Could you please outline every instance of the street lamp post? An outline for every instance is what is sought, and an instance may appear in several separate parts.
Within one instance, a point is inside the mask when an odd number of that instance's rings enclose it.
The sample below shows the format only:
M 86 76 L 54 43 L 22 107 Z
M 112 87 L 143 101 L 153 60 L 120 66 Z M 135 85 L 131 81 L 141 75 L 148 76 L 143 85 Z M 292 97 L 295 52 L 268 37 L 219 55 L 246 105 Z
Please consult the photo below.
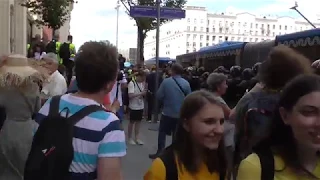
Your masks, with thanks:
M 295 1 L 295 5 L 289 9 L 295 10 L 297 13 L 301 14 L 299 15 L 301 16 L 314 28 L 316 28 L 316 26 L 310 21 L 297 9 L 298 5 L 297 1 L 296 3 Z
M 160 76 L 159 67 L 159 49 L 160 29 L 160 21 L 161 15 L 160 17 L 161 4 L 161 0 L 156 0 L 157 15 L 157 19 L 156 36 L 156 75 L 155 86 L 155 90 L 157 90 L 159 85 L 159 80 Z M 157 98 L 155 98 L 154 101 L 154 111 L 155 113 L 153 117 L 152 123 L 156 123 L 155 124 L 158 122 L 159 116 L 158 108 L 159 106 Z M 158 130 L 158 126 L 157 125 L 155 126 L 151 126 L 150 125 L 149 130 L 152 130 L 157 131 Z
M 120 4 L 120 0 L 118 0 L 117 3 L 116 9 L 117 13 L 116 28 L 116 46 L 118 50 L 118 41 L 119 37 L 118 39 L 119 29 L 119 12 Z

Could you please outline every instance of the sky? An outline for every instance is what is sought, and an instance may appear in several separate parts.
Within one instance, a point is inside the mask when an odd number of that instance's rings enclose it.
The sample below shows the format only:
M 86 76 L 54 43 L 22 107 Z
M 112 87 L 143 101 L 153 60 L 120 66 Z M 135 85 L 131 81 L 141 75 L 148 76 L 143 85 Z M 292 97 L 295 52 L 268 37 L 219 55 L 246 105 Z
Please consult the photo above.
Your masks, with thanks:
M 109 40 L 111 43 L 116 44 L 116 21 L 117 13 L 115 8 L 118 0 L 78 0 L 78 3 L 74 5 L 74 8 L 71 14 L 71 33 L 74 38 L 74 43 L 78 47 L 86 41 L 95 40 Z M 289 9 L 291 7 L 295 5 L 295 0 L 188 0 L 187 5 L 206 7 L 210 12 L 224 12 L 228 11 L 237 12 L 249 12 L 258 15 L 272 15 L 285 16 L 300 17 L 297 12 Z M 120 49 L 126 49 L 132 47 L 136 47 L 137 37 L 137 28 L 134 21 L 127 14 L 125 7 L 121 4 L 119 15 L 119 39 L 118 43 Z M 299 6 L 298 8 L 305 16 L 311 20 L 316 19 L 316 15 L 320 13 L 319 6 L 320 8 L 320 0 L 296 0 Z

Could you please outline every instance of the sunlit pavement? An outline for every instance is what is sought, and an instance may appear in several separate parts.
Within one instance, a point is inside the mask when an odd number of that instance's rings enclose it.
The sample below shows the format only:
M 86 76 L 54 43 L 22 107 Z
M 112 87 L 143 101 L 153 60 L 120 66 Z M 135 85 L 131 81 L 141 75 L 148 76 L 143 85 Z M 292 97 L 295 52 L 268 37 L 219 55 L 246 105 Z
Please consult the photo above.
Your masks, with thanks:
M 143 121 L 141 125 L 140 138 L 145 144 L 141 146 L 137 145 L 127 145 L 127 155 L 123 158 L 123 162 L 122 162 L 124 178 L 126 180 L 142 180 L 144 174 L 150 166 L 152 161 L 152 160 L 149 159 L 148 155 L 151 153 L 155 153 L 155 152 L 157 148 L 157 132 L 148 130 L 150 123 Z M 128 121 L 124 121 L 124 125 L 125 131 L 127 131 L 127 127 Z M 171 142 L 171 138 L 167 137 L 167 144 Z

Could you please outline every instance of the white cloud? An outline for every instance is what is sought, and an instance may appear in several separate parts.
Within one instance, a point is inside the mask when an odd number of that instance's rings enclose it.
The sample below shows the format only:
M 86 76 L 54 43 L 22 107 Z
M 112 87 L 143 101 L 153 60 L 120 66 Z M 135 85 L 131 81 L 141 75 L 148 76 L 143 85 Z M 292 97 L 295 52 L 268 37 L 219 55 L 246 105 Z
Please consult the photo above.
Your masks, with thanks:
M 265 3 L 268 2 L 267 0 L 262 3 L 265 5 L 259 6 L 259 1 L 247 0 L 233 0 L 238 2 L 240 1 L 244 3 L 248 4 L 251 2 L 258 6 L 254 10 L 249 12 L 256 14 L 272 14 L 270 15 L 284 14 L 284 13 L 290 16 L 295 16 L 300 17 L 300 16 L 296 11 L 289 9 L 294 6 L 296 1 L 298 4 L 298 10 L 309 19 L 312 21 L 319 19 L 320 18 L 316 15 L 318 14 L 319 16 L 319 11 L 320 1 L 310 0 L 277 0 L 273 1 L 268 4 L 269 3 Z M 236 7 L 232 7 L 232 6 L 228 8 L 230 9 L 234 9 L 237 11 L 235 12 L 239 12 L 248 11 L 244 9 L 239 9 Z
M 79 0 L 78 4 L 75 4 L 74 10 L 72 11 L 71 24 L 71 33 L 74 37 L 74 42 L 76 45 L 78 47 L 85 42 L 91 40 L 109 40 L 111 43 L 116 44 L 116 20 L 117 14 L 115 9 L 117 0 Z M 136 46 L 136 28 L 134 25 L 134 21 L 130 20 L 129 16 L 125 12 L 125 8 L 121 6 L 119 16 L 119 48 L 127 48 Z
M 71 33 L 74 37 L 74 42 L 78 48 L 84 41 L 94 40 L 108 40 L 115 44 L 116 40 L 116 12 L 115 8 L 117 0 L 79 0 L 78 4 L 76 4 L 72 13 L 71 26 Z M 291 15 L 299 16 L 298 13 L 288 9 L 294 5 L 295 0 L 266 0 L 262 1 L 250 0 L 226 0 L 222 2 L 231 5 L 227 10 L 235 12 L 248 11 L 255 14 L 272 14 L 274 15 L 284 13 Z M 125 9 L 121 3 L 119 19 L 119 49 L 125 49 L 131 47 L 136 47 L 137 41 L 135 22 L 125 13 Z M 317 13 L 320 13 L 318 9 L 320 6 L 320 0 L 297 0 L 299 5 L 299 9 L 305 16 L 311 20 L 315 19 Z M 214 6 L 217 0 L 189 0 L 187 4 L 195 5 L 200 4 L 205 5 L 209 8 Z M 242 4 L 246 4 L 248 8 L 242 9 L 238 7 L 232 6 L 232 4 L 239 4 L 240 1 Z M 219 11 L 224 11 L 227 9 L 215 9 Z

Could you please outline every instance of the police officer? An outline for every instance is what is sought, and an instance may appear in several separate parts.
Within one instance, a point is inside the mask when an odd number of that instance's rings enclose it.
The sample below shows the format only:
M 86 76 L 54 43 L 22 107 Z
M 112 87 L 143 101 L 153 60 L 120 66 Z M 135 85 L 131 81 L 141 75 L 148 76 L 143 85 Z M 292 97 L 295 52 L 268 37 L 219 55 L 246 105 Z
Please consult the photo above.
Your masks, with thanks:
M 68 35 L 67 40 L 67 42 L 63 43 L 59 48 L 60 64 L 62 64 L 64 65 L 66 69 L 67 83 L 69 85 L 71 81 L 73 73 L 74 62 L 74 58 L 76 53 L 76 49 L 74 44 L 72 43 L 73 41 L 73 37 L 70 35 Z

